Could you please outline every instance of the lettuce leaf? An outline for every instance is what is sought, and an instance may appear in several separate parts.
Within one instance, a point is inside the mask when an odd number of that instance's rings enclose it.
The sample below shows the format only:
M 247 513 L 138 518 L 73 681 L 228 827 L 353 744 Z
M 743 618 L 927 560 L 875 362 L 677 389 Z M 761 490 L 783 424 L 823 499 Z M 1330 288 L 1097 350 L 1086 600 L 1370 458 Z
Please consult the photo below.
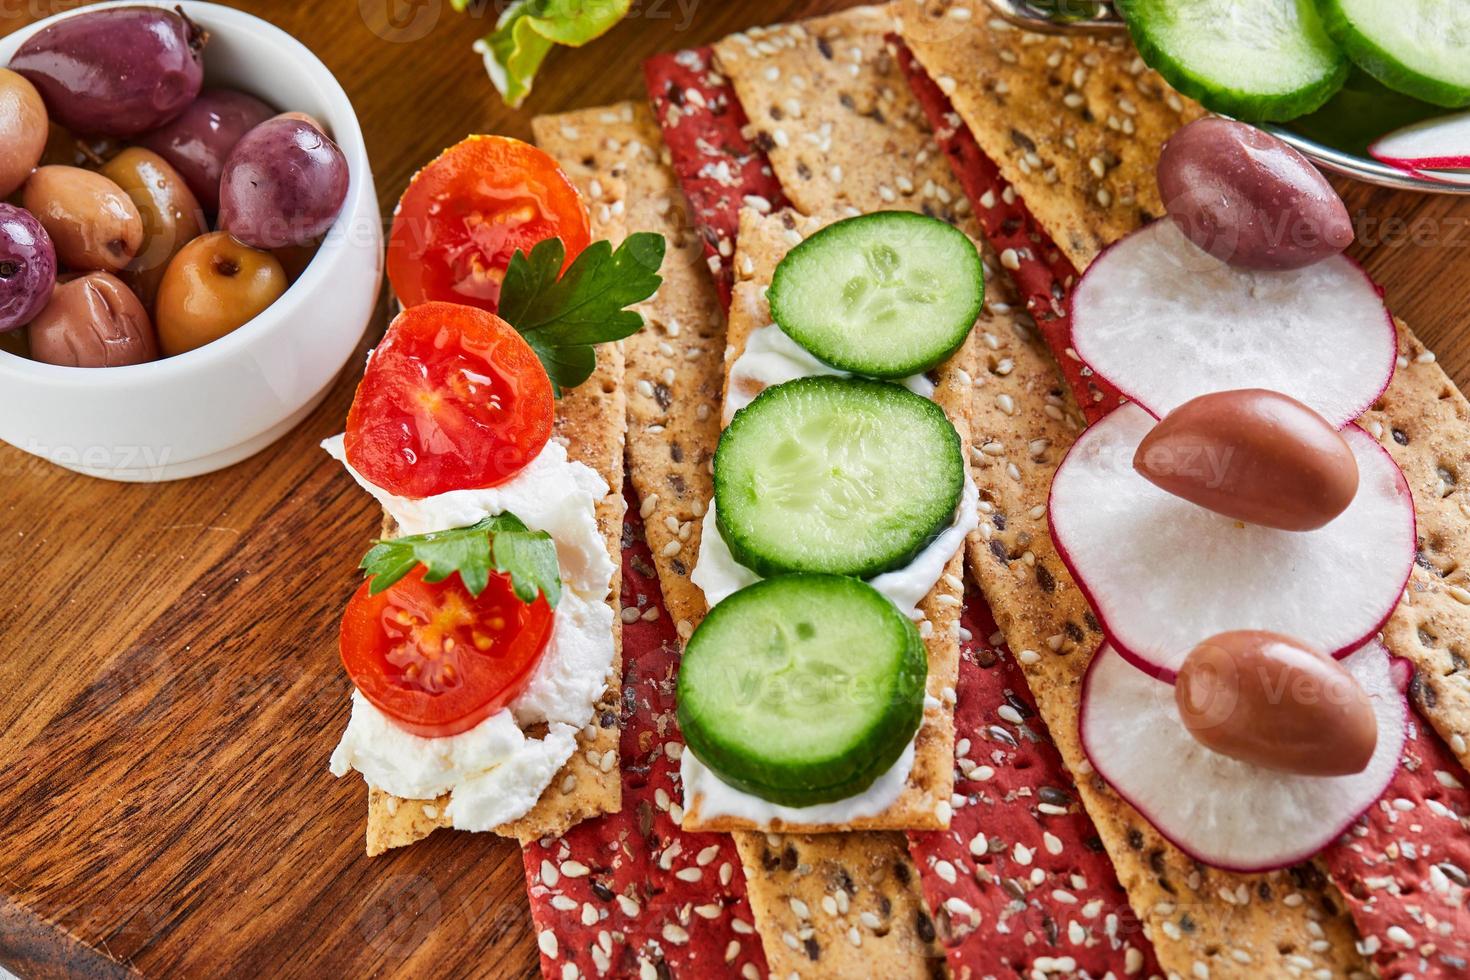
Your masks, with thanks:
M 606 33 L 627 14 L 632 0 L 517 0 L 499 16 L 495 30 L 476 43 L 475 50 L 482 55 L 490 78 L 506 103 L 513 107 L 519 106 L 531 91 L 535 74 L 554 45 L 578 47 Z M 452 0 L 456 9 L 464 9 L 470 0 Z

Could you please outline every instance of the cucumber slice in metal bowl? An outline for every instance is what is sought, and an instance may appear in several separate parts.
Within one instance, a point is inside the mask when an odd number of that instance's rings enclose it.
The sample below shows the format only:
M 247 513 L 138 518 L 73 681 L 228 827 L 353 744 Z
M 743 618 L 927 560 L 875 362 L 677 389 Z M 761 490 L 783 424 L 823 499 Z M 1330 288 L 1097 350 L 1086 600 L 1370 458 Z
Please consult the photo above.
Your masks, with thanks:
M 1470 105 L 1470 6 L 1460 0 L 1315 0 L 1328 33 L 1360 67 L 1392 89 L 1433 104 L 1452 108 Z
M 715 606 L 689 639 L 680 664 L 677 685 L 677 717 L 689 751 L 728 785 L 780 805 L 802 807 L 840 800 L 860 793 L 897 762 L 921 725 L 928 668 L 925 649 L 914 624 L 873 587 L 854 579 L 829 575 L 790 575 L 750 585 Z
M 1149 483 L 1131 466 L 1138 445 L 1156 423 L 1136 405 L 1124 405 L 1084 431 L 1056 471 L 1049 499 L 1050 527 L 1060 553 L 1118 652 L 1142 670 L 1172 680 L 1182 659 L 1204 638 L 1238 629 L 1266 630 L 1297 637 L 1339 658 L 1362 645 L 1380 629 L 1398 602 L 1412 569 L 1416 537 L 1413 503 L 1403 475 L 1385 449 L 1355 425 L 1341 431 L 1357 462 L 1360 487 L 1351 504 L 1336 518 L 1315 531 L 1287 531 L 1243 523 L 1188 502 Z M 1207 479 L 1232 462 L 1202 455 L 1177 460 L 1178 467 L 1198 467 Z
M 768 295 L 772 317 L 782 330 L 819 360 L 839 370 L 872 378 L 897 379 L 919 374 L 941 363 L 962 346 L 980 313 L 984 296 L 983 264 L 974 243 L 961 231 L 941 220 L 910 212 L 879 212 L 846 219 L 827 226 L 793 248 L 777 266 Z
M 1311 0 L 1117 0 L 1115 6 L 1124 18 L 1143 59 L 1177 89 L 1215 111 L 1248 122 L 1289 120 L 1316 110 L 1339 90 L 1347 76 L 1350 63 L 1325 32 Z
M 1157 418 L 1195 397 L 1215 391 L 1260 387 L 1286 394 L 1307 405 L 1339 428 L 1368 410 L 1390 382 L 1397 358 L 1396 330 L 1378 289 L 1357 264 L 1338 254 L 1297 270 L 1263 271 L 1231 267 L 1190 242 L 1172 220 L 1159 220 L 1112 245 L 1093 262 L 1074 289 L 1071 304 L 1074 349 L 1084 362 Z
M 1204 864 L 1243 873 L 1271 870 L 1304 861 L 1333 841 L 1382 795 L 1397 771 L 1406 735 L 1407 703 L 1396 684 L 1389 653 L 1375 641 L 1352 653 L 1342 663 L 1367 693 L 1377 724 L 1377 743 L 1365 770 L 1348 776 L 1305 776 L 1269 770 L 1216 753 L 1196 740 L 1181 722 L 1172 685 L 1136 670 L 1106 643 L 1095 656 L 1084 678 L 1079 735 L 1088 759 L 1102 777 L 1176 846 Z
M 821 572 L 867 578 L 905 565 L 951 523 L 963 489 L 964 466 L 960 438 L 941 407 L 895 384 L 856 378 L 808 377 L 770 387 L 735 415 L 720 440 L 714 462 L 717 527 L 737 562 L 765 577 L 794 572 Z

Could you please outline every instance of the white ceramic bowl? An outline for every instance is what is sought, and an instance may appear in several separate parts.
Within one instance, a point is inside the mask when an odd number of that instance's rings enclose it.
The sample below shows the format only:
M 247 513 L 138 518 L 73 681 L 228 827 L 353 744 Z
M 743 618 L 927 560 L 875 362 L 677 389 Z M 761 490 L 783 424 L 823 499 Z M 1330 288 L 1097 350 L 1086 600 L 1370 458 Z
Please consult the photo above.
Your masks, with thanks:
M 195 476 L 239 462 L 277 440 L 315 408 L 356 349 L 375 310 L 382 279 L 382 224 L 362 132 L 348 97 L 327 68 L 299 41 L 259 18 L 225 6 L 188 0 L 124 0 L 81 8 L 43 20 L 0 39 L 0 65 L 6 64 L 23 41 L 46 25 L 104 7 L 134 5 L 177 6 L 212 34 L 204 55 L 206 85 L 243 89 L 282 109 L 308 112 L 326 125 L 348 160 L 352 180 L 342 214 L 306 271 L 273 306 L 249 323 L 215 342 L 185 354 L 142 365 L 99 369 L 70 368 L 43 364 L 0 351 L 0 440 L 77 472 L 108 479 L 151 482 Z

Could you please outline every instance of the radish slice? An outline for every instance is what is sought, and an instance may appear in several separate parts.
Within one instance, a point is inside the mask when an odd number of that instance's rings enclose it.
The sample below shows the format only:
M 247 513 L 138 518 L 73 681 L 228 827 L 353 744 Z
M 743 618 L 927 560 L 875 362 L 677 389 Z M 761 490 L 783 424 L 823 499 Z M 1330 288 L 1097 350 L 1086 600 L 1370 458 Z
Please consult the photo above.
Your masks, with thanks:
M 1083 432 L 1056 472 L 1049 499 L 1050 526 L 1060 554 L 1119 653 L 1145 671 L 1171 680 L 1186 654 L 1203 639 L 1228 630 L 1255 629 L 1284 633 L 1340 656 L 1362 645 L 1382 626 L 1397 603 L 1411 571 L 1415 548 L 1415 517 L 1410 493 L 1398 467 L 1379 444 L 1355 425 L 1342 430 L 1359 467 L 1359 493 L 1343 513 L 1317 531 L 1295 532 L 1244 524 L 1157 489 L 1131 467 L 1136 447 L 1156 423 L 1139 407 L 1125 404 Z M 1207 477 L 1229 459 L 1179 459 L 1178 466 L 1200 466 Z
M 1358 774 L 1327 777 L 1302 776 L 1264 769 L 1214 752 L 1196 740 L 1180 721 L 1172 686 L 1132 668 L 1111 646 L 1103 645 L 1090 664 L 1084 682 L 1079 733 L 1087 758 L 1106 781 L 1174 844 L 1198 861 L 1235 872 L 1257 872 L 1288 866 L 1307 859 L 1333 841 L 1382 795 L 1397 770 L 1406 736 L 1407 703 L 1395 684 L 1386 650 L 1375 641 L 1353 652 L 1342 662 L 1367 692 L 1378 724 L 1377 745 L 1366 769 Z
M 1310 406 L 1339 428 L 1368 409 L 1389 383 L 1396 360 L 1396 332 L 1377 288 L 1355 262 L 1337 255 L 1295 271 L 1262 271 L 1230 267 L 1192 244 L 1172 221 L 1160 220 L 1122 239 L 1101 254 L 1087 270 L 1072 294 L 1073 347 L 1084 362 L 1157 418 L 1202 393 L 1243 388 L 1265 388 L 1287 394 Z
M 1382 137 L 1369 146 L 1369 154 L 1379 160 L 1399 168 L 1414 171 L 1470 167 L 1470 111 L 1423 120 L 1401 128 Z

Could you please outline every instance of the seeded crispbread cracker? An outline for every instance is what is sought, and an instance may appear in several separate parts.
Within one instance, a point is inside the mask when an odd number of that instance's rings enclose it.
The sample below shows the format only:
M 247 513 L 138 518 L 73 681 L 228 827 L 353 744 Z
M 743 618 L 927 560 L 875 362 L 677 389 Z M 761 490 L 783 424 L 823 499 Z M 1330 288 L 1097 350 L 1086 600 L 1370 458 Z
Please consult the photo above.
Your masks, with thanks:
M 718 437 L 725 319 L 686 204 L 650 110 L 642 104 L 624 103 L 533 120 L 538 143 L 555 156 L 586 196 L 595 222 L 616 218 L 630 230 L 663 233 L 669 245 L 661 272 L 664 281 L 657 294 L 637 307 L 646 319 L 646 328 L 622 342 L 627 360 L 625 382 L 628 411 L 627 449 L 629 476 L 636 490 L 667 607 L 684 639 L 705 610 L 703 594 L 688 579 L 698 552 L 702 517 L 713 490 L 709 466 Z
M 1407 900 L 1400 896 L 1400 886 L 1395 882 L 1392 897 L 1374 896 L 1366 883 L 1374 880 L 1372 876 L 1364 877 L 1358 867 L 1356 855 L 1363 848 L 1382 848 L 1385 853 L 1381 855 L 1369 854 L 1365 862 L 1389 860 L 1389 854 L 1402 846 L 1408 854 L 1411 847 L 1418 853 L 1434 846 L 1434 834 L 1453 834 L 1461 802 L 1457 799 L 1445 799 L 1446 793 L 1452 790 L 1424 771 L 1421 759 L 1434 755 L 1437 747 L 1419 740 L 1412 743 L 1406 750 L 1406 763 L 1387 795 L 1396 797 L 1394 807 L 1382 807 L 1369 813 L 1351 836 L 1359 839 L 1329 849 L 1314 866 L 1298 866 L 1294 871 L 1293 882 L 1303 889 L 1303 897 L 1290 908 L 1310 907 L 1310 899 L 1304 893 L 1307 887 L 1317 888 L 1325 902 L 1333 909 L 1342 908 L 1345 903 L 1351 906 L 1356 922 L 1361 926 L 1374 930 L 1364 942 L 1363 950 L 1382 945 L 1377 935 L 1392 930 L 1399 941 L 1423 946 L 1427 950 L 1432 950 L 1436 936 L 1433 923 L 1427 923 L 1424 911 L 1413 906 L 1412 897 Z M 1422 378 L 1413 390 L 1418 393 L 1419 409 L 1405 411 L 1406 416 L 1425 418 L 1432 415 L 1426 404 L 1428 399 L 1440 404 L 1438 411 L 1442 428 L 1463 427 L 1465 415 L 1463 400 L 1440 371 L 1437 377 Z M 1442 813 L 1449 818 L 1448 829 L 1442 819 L 1427 839 L 1414 840 L 1395 833 L 1393 826 L 1397 821 L 1398 804 L 1403 803 L 1413 807 L 1420 797 L 1430 801 L 1424 804 L 1437 817 Z M 1347 959 L 1357 952 L 1317 931 L 1329 932 L 1321 922 L 1307 922 L 1306 933 L 1314 938 L 1309 950 L 1338 953 Z M 1409 364 L 1432 365 L 1432 357 L 1420 354 L 1421 350 L 1401 327 L 1401 367 Z M 1420 456 L 1421 483 L 1435 493 L 1442 492 L 1453 479 L 1438 472 L 1442 465 L 1424 467 L 1424 458 Z M 1065 651 L 1072 642 L 1091 641 L 1073 619 L 1068 622 L 1073 632 L 1060 631 L 1047 636 L 1048 645 L 1055 644 Z M 1146 132 L 1135 126 L 1135 136 L 1150 147 L 1149 154 L 1154 157 L 1170 130 L 1163 127 Z M 1096 201 L 1080 203 L 1083 214 L 1078 220 L 1087 224 L 1089 211 L 1094 214 L 1096 227 L 1106 224 L 1105 205 Z M 1326 866 L 1351 893 L 1345 896 L 1331 887 L 1316 869 Z M 1392 431 L 1390 420 L 1375 420 L 1370 416 L 1363 421 L 1371 430 L 1377 429 L 1386 442 Z M 1425 590 L 1442 603 L 1455 596 L 1448 588 L 1432 586 Z M 1441 568 L 1453 569 L 1457 566 L 1443 553 L 1450 551 L 1449 543 L 1441 539 Z M 1048 574 L 1041 584 L 1057 589 L 1062 578 Z M 1161 960 L 1172 967 L 1171 956 L 1181 951 L 1160 949 Z M 1000 558 L 1005 552 L 1004 546 L 997 549 L 988 546 L 989 558 Z M 1284 962 L 1286 967 L 1304 967 L 1304 962 L 1287 956 Z M 984 570 L 987 556 L 977 554 L 976 572 Z M 1242 897 L 1249 897 L 1252 893 L 1237 886 L 1235 896 L 1238 904 Z M 1424 697 L 1425 681 L 1416 683 L 1421 702 L 1434 699 Z M 1375 960 L 1386 967 L 1390 962 L 1379 948 Z M 1421 632 L 1417 637 L 1422 645 L 1433 646 L 1433 634 L 1428 641 Z M 1033 651 L 1044 648 L 1037 646 L 1029 655 L 1045 663 L 1046 651 L 1038 655 Z M 1392 387 L 1382 407 L 1391 410 Z M 1073 257 L 1084 262 L 1092 257 L 1090 253 L 1082 253 Z M 1133 837 L 1131 831 L 1127 840 L 1130 845 L 1136 840 L 1143 844 L 1143 837 Z M 1106 59 L 1101 58 L 1092 68 L 1106 68 Z M 1440 853 L 1455 849 L 1442 843 L 1438 846 Z M 1446 882 L 1453 882 L 1444 871 L 1440 871 L 1438 876 Z M 1250 957 L 1251 950 L 1241 950 L 1237 958 Z M 1132 57 L 1127 52 L 1119 52 L 1114 58 Z M 1405 888 L 1412 890 L 1415 886 L 1411 876 Z M 1394 436 L 1394 442 L 1403 447 L 1405 440 Z M 1420 821 L 1415 821 L 1410 829 L 1424 826 Z M 1107 241 L 1100 231 L 1096 236 L 1098 241 Z M 1177 937 L 1166 929 L 1163 934 L 1173 939 Z M 1458 436 L 1458 445 L 1465 445 L 1464 436 Z M 1221 898 L 1228 894 L 1228 886 L 1223 886 Z M 1060 406 L 1053 404 L 1049 410 L 1057 413 Z M 1058 351 L 1059 356 L 1066 356 L 1070 351 Z M 1432 564 L 1421 557 L 1420 565 Z M 1395 618 L 1399 620 L 1403 616 L 1402 608 Z M 1389 630 L 1391 645 L 1394 623 Z M 1295 947 L 1298 951 L 1291 955 L 1301 956 L 1300 947 Z M 1040 485 L 1043 492 L 1049 478 Z M 1071 699 L 1076 700 L 1074 691 L 1069 693 Z M 1396 386 L 1402 383 L 1401 379 L 1395 379 Z M 1409 603 L 1414 594 L 1411 586 Z M 1450 616 L 1456 611 L 1451 606 Z M 1004 152 L 1000 146 L 995 152 Z M 1030 202 L 1034 211 L 1036 202 Z M 1380 874 L 1378 881 L 1386 880 Z M 1421 531 L 1425 525 L 1421 518 Z M 1430 803 L 1439 805 L 1437 810 Z M 1264 899 L 1266 893 L 1258 893 Z
M 788 199 L 802 214 L 830 213 L 847 205 L 865 212 L 888 209 L 919 211 L 960 224 L 971 207 L 953 177 L 884 39 L 895 25 L 889 6 L 854 7 L 835 15 L 734 34 L 715 44 L 716 64 L 730 80 L 750 119 L 756 142 L 765 148 Z
M 605 692 L 594 709 L 594 721 L 578 735 L 576 752 L 561 768 L 531 811 L 519 820 L 494 828 L 494 833 L 524 842 L 549 834 L 558 834 L 586 818 L 620 810 L 621 782 L 617 761 L 619 749 L 617 728 L 596 724 L 595 719 L 611 713 L 616 718 L 621 694 L 621 619 L 613 617 L 614 658 Z M 597 369 L 591 378 L 556 402 L 555 438 L 566 444 L 570 458 L 596 469 L 612 490 L 597 505 L 597 520 L 615 562 L 618 566 L 625 504 L 622 496 L 625 404 L 622 392 L 623 354 L 617 344 L 599 348 Z M 370 857 L 412 843 L 451 823 L 445 809 L 451 794 L 430 801 L 403 799 L 369 786 L 368 803 L 367 850 Z M 615 573 L 608 602 L 619 610 L 619 573 Z M 394 537 L 397 528 L 385 517 L 382 536 Z
M 916 0 L 901 0 L 902 36 L 920 62 L 940 82 L 975 139 L 1076 267 L 1084 270 L 1102 247 L 1162 213 L 1152 173 L 1164 141 L 1180 126 L 1203 113 L 1197 105 L 1168 88 L 1124 41 L 1061 38 L 1032 34 L 987 18 L 978 0 L 936 0 L 921 7 Z M 1470 472 L 1470 405 L 1403 323 L 1399 323 L 1401 366 L 1381 401 L 1362 419 L 1394 456 L 1411 484 L 1419 520 L 1421 553 L 1407 597 L 1384 632 L 1393 651 L 1413 661 L 1422 678 L 1415 689 L 1416 702 L 1464 765 L 1470 765 L 1470 606 L 1470 486 L 1457 486 L 1458 475 Z M 1062 93 L 1050 102 L 1033 98 L 1041 82 Z M 1047 166 L 1039 169 L 1025 162 L 1028 140 Z M 1413 428 L 1419 441 L 1405 445 L 1391 436 Z M 946 85 L 943 80 L 974 78 L 980 65 L 982 83 Z M 1045 174 L 1053 166 L 1060 177 L 1052 182 Z M 957 20 L 955 10 L 971 11 Z
M 792 825 L 779 822 L 768 827 L 740 818 L 704 813 L 699 796 L 686 802 L 685 827 L 707 830 L 776 830 L 816 832 L 861 829 L 939 829 L 947 825 L 953 781 L 953 701 L 958 659 L 957 626 L 963 591 L 942 580 L 918 607 L 925 617 L 920 626 L 929 659 L 928 693 L 930 697 L 916 741 L 914 765 L 906 788 L 898 801 L 879 814 L 842 824 Z M 736 279 L 727 332 L 726 369 L 740 356 L 752 331 L 772 322 L 763 293 L 778 262 L 795 243 L 829 223 L 831 218 L 803 216 L 788 210 L 765 216 L 748 209 L 743 212 L 736 252 Z M 936 384 L 935 401 L 949 412 L 964 444 L 969 371 L 974 369 L 974 345 L 968 345 L 933 373 Z M 946 569 L 956 582 L 962 569 L 962 556 L 957 555 Z
M 880 832 L 812 835 L 745 833 L 734 834 L 747 876 L 750 901 L 773 977 L 879 977 L 889 980 L 943 976 L 944 955 L 936 942 L 935 924 L 924 903 L 902 833 Z
M 969 125 L 977 141 L 1075 267 L 1084 270 L 1098 250 L 1147 221 L 1164 214 L 1154 178 L 1158 145 L 1179 126 L 1203 114 L 1198 104 L 1177 94 L 1139 58 L 1125 38 L 1047 36 L 1020 30 L 993 16 L 982 0 L 896 0 L 904 40 Z

